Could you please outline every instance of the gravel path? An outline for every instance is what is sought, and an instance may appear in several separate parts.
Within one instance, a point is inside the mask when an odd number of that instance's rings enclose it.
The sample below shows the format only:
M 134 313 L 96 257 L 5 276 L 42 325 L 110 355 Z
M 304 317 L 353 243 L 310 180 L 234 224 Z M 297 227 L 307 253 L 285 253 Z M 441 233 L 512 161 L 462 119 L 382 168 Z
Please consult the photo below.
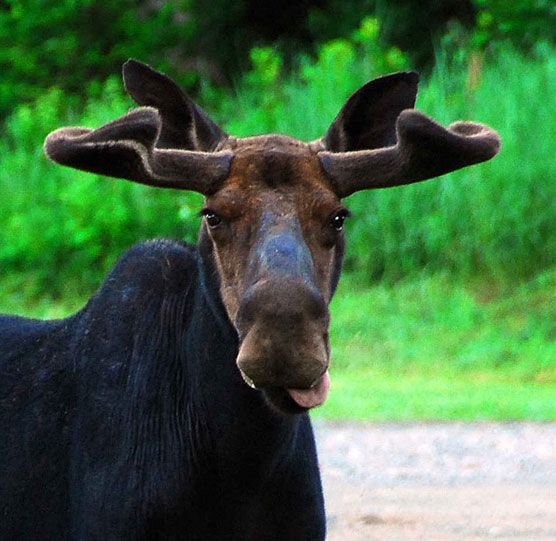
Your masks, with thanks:
M 326 422 L 318 420 L 314 422 L 327 505 L 329 541 L 503 539 L 514 540 L 556 540 L 556 423 L 458 423 L 388 424 Z

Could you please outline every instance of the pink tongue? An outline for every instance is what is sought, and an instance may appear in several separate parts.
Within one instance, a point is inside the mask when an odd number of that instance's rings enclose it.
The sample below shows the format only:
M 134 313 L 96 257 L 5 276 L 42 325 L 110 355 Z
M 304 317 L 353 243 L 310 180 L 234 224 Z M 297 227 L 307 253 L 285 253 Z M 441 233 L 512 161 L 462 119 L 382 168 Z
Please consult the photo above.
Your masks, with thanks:
M 287 391 L 295 402 L 300 406 L 306 408 L 313 408 L 322 405 L 327 399 L 330 387 L 330 376 L 328 370 L 325 373 L 312 388 L 304 390 L 305 389 L 287 389 Z

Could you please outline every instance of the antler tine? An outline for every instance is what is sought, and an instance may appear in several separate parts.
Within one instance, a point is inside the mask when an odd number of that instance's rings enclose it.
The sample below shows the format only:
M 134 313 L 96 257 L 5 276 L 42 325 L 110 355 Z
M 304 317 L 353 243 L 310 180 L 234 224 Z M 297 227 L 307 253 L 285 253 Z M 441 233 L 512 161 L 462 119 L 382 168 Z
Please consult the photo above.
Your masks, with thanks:
M 323 167 L 330 178 L 339 197 L 346 197 L 359 190 L 390 187 L 413 183 L 445 174 L 463 167 L 489 160 L 499 152 L 502 142 L 496 131 L 486 125 L 470 122 L 457 122 L 446 128 L 419 111 L 408 109 L 400 113 L 396 124 L 397 142 L 395 146 L 378 149 L 337 153 L 325 151 L 318 153 Z
M 156 145 L 161 129 L 160 115 L 155 109 L 148 107 L 141 107 L 95 130 L 78 127 L 62 128 L 50 134 L 45 141 L 45 152 L 50 159 L 60 164 L 98 174 L 126 179 L 152 186 L 192 190 L 207 195 L 216 191 L 228 173 L 232 157 L 230 152 L 215 152 L 211 153 L 176 149 L 157 149 Z

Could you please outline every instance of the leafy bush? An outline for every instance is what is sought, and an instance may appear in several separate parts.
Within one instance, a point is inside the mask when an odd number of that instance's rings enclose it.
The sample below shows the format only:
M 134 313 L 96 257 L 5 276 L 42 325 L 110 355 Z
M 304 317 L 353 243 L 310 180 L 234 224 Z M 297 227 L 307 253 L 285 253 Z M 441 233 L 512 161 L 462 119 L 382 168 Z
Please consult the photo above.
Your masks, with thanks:
M 539 42 L 549 42 L 554 40 L 554 30 L 556 23 L 556 5 L 550 0 L 514 0 L 510 2 L 503 0 L 475 0 L 479 13 L 476 32 L 474 37 L 476 45 L 481 46 L 494 42 L 502 42 L 509 39 L 513 45 L 525 51 L 534 50 Z
M 556 12 L 551 0 L 422 0 L 416 3 L 412 0 L 360 0 L 353 2 L 338 0 L 284 0 L 280 2 L 259 2 L 255 0 L 214 1 L 190 0 L 146 1 L 118 0 L 60 0 L 54 3 L 43 0 L 6 0 L 0 3 L 0 120 L 5 118 L 16 105 L 36 99 L 54 85 L 85 100 L 93 90 L 91 82 L 101 83 L 116 72 L 127 58 L 134 57 L 153 64 L 176 77 L 189 88 L 196 91 L 203 77 L 223 85 L 235 80 L 248 68 L 248 53 L 255 46 L 271 46 L 281 53 L 288 68 L 295 67 L 298 54 L 316 55 L 322 44 L 338 38 L 347 39 L 365 16 L 372 16 L 381 21 L 380 40 L 382 47 L 397 46 L 411 58 L 412 65 L 428 70 L 433 65 L 435 49 L 446 32 L 456 24 L 475 32 L 475 45 L 482 49 L 491 42 L 508 39 L 525 51 L 533 51 L 538 41 L 552 41 Z
M 83 85 L 94 81 L 101 82 L 121 69 L 121 64 L 131 56 L 155 62 L 162 68 L 169 69 L 177 46 L 190 38 L 195 29 L 192 21 L 183 16 L 188 1 L 176 0 L 160 3 L 138 3 L 131 0 L 59 0 L 55 3 L 45 0 L 11 0 L 0 4 L 0 112 L 0 120 L 17 104 L 37 98 L 53 85 L 83 98 Z
M 286 133 L 304 140 L 308 140 L 323 135 L 341 106 L 350 94 L 369 79 L 390 72 L 409 69 L 408 57 L 395 47 L 384 50 L 379 43 L 379 26 L 376 19 L 367 17 L 349 39 L 337 39 L 321 45 L 316 59 L 301 55 L 297 72 L 290 74 L 283 70 L 283 60 L 273 48 L 256 48 L 251 51 L 253 69 L 245 74 L 237 86 L 236 94 L 232 95 L 228 90 L 206 86 L 202 96 L 207 104 L 207 108 L 226 126 L 230 133 L 242 136 L 272 132 Z

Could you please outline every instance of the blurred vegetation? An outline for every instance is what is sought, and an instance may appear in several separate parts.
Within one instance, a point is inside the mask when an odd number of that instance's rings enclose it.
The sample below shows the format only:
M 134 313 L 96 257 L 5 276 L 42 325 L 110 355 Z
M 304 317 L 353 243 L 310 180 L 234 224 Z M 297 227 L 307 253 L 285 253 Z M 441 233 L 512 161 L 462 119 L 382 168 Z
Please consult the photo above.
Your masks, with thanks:
M 530 402 L 539 388 L 556 382 L 554 273 L 556 268 L 556 164 L 553 158 L 556 125 L 549 109 L 556 91 L 555 5 L 547 0 L 476 0 L 463 2 L 362 0 L 348 3 L 337 0 L 308 0 L 270 4 L 244 0 L 208 3 L 194 0 L 159 2 L 62 0 L 54 6 L 42 0 L 0 0 L 0 157 L 0 310 L 54 318 L 76 310 L 101 282 L 119 255 L 134 242 L 160 235 L 195 241 L 201 197 L 193 193 L 155 189 L 63 168 L 47 162 L 41 146 L 47 133 L 63 125 L 99 126 L 135 106 L 124 93 L 119 74 L 122 62 L 132 56 L 148 62 L 179 80 L 226 130 L 237 136 L 277 131 L 308 140 L 322 136 L 349 95 L 369 79 L 394 71 L 419 68 L 424 70 L 417 107 L 444 124 L 464 118 L 493 125 L 503 137 L 503 151 L 494 161 L 413 186 L 357 193 L 345 201 L 355 216 L 347 223 L 348 247 L 344 278 L 347 283 L 333 309 L 338 386 L 347 371 L 390 385 L 403 372 L 420 386 L 427 377 L 440 398 L 450 396 L 450 380 L 497 386 L 500 398 L 510 385 L 522 386 L 522 405 L 503 408 L 497 398 L 488 406 L 464 392 L 473 406 L 465 414 L 448 403 L 445 416 L 478 417 L 485 407 L 508 417 L 550 418 L 548 401 Z M 373 410 L 363 388 L 354 387 L 353 402 Z M 415 408 L 399 415 L 413 416 L 436 405 L 416 398 Z M 343 404 L 332 405 L 328 416 L 344 416 Z M 370 306 L 372 319 L 357 307 Z M 367 365 L 370 353 L 381 365 Z
M 315 412 L 318 417 L 387 420 L 401 419 L 530 420 L 556 420 L 556 306 L 554 302 L 556 287 L 556 268 L 492 299 L 484 284 L 472 286 L 455 282 L 446 274 L 424 274 L 387 286 L 379 284 L 361 289 L 349 276 L 344 278 L 332 303 L 332 392 L 325 406 Z
M 357 274 L 363 284 L 381 280 L 392 282 L 419 271 L 445 271 L 466 280 L 479 276 L 502 287 L 531 277 L 556 264 L 556 167 L 552 158 L 555 124 L 549 121 L 545 111 L 556 91 L 556 59 L 553 46 L 540 44 L 527 57 L 511 46 L 494 42 L 475 65 L 472 35 L 465 41 L 448 33 L 431 77 L 422 82 L 417 107 L 445 124 L 460 118 L 481 121 L 498 128 L 504 142 L 501 154 L 491 162 L 448 175 L 444 179 L 406 187 L 357 193 L 347 201 L 355 216 L 347 225 L 350 244 L 345 270 Z M 200 222 L 195 212 L 201 198 L 187 192 L 156 190 L 116 180 L 102 178 L 53 165 L 45 159 L 41 145 L 48 131 L 66 124 L 98 126 L 126 112 L 134 104 L 125 94 L 119 77 L 110 77 L 82 107 L 78 97 L 53 86 L 32 103 L 18 106 L 5 121 L 0 146 L 2 161 L 0 176 L 0 265 L 15 289 L 25 289 L 30 296 L 48 290 L 53 296 L 63 296 L 69 288 L 84 296 L 97 285 L 122 251 L 133 242 L 155 235 L 181 236 L 193 241 Z M 411 67 L 410 58 L 396 47 L 383 48 L 380 41 L 380 27 L 376 19 L 367 17 L 349 37 L 332 40 L 320 46 L 317 57 L 299 56 L 299 68 L 293 73 L 284 68 L 284 58 L 271 48 L 256 48 L 251 51 L 252 68 L 236 83 L 236 92 L 205 82 L 200 95 L 204 106 L 229 132 L 239 136 L 267 132 L 284 132 L 308 141 L 323 134 L 350 93 L 372 77 Z
M 55 167 L 45 159 L 41 144 L 53 125 L 76 122 L 87 126 L 103 124 L 125 112 L 131 104 L 131 100 L 122 94 L 120 79 L 113 78 L 107 81 L 100 96 L 89 101 L 78 117 L 63 93 L 58 88 L 47 92 L 33 104 L 18 107 L 6 121 L 4 137 L 0 138 L 0 153 L 3 157 L 0 174 L 0 244 L 0 260 L 4 282 L 32 297 L 46 291 L 55 296 L 67 295 L 70 290 L 79 297 L 90 293 L 124 250 L 139 239 L 158 235 L 179 236 L 195 241 L 193 229 L 182 227 L 182 219 L 191 219 L 202 197 L 194 193 L 158 190 L 111 179 L 95 177 L 79 171 Z
M 39 98 L 48 88 L 57 87 L 84 100 L 91 95 L 98 95 L 99 84 L 110 76 L 120 72 L 122 63 L 132 55 L 170 70 L 173 51 L 184 40 L 193 39 L 194 28 L 184 15 L 179 16 L 186 7 L 187 2 L 172 0 L 164 2 L 135 2 L 131 0 L 59 0 L 55 3 L 47 0 L 3 0 L 0 4 L 0 118 L 4 117 L 14 106 Z
M 60 0 L 53 4 L 47 0 L 0 0 L 0 120 L 18 105 L 36 99 L 53 85 L 84 100 L 98 96 L 101 83 L 118 72 L 126 58 L 134 57 L 156 66 L 176 78 L 192 92 L 197 93 L 203 80 L 222 85 L 234 82 L 249 68 L 249 55 L 253 47 L 270 46 L 283 57 L 288 68 L 296 70 L 299 55 L 317 56 L 323 43 L 348 36 L 358 28 L 363 17 L 373 16 L 381 21 L 379 41 L 380 47 L 396 46 L 410 58 L 412 66 L 428 72 L 434 64 L 436 50 L 447 33 L 456 31 L 473 34 L 477 46 L 484 48 L 494 41 L 510 40 L 517 48 L 526 53 L 534 49 L 539 42 L 553 40 L 556 23 L 556 8 L 552 0 L 522 0 L 511 2 L 502 0 L 400 0 L 393 2 L 386 0 L 284 0 L 280 2 L 260 2 L 256 0 L 167 0 L 163 2 L 156 0 Z

